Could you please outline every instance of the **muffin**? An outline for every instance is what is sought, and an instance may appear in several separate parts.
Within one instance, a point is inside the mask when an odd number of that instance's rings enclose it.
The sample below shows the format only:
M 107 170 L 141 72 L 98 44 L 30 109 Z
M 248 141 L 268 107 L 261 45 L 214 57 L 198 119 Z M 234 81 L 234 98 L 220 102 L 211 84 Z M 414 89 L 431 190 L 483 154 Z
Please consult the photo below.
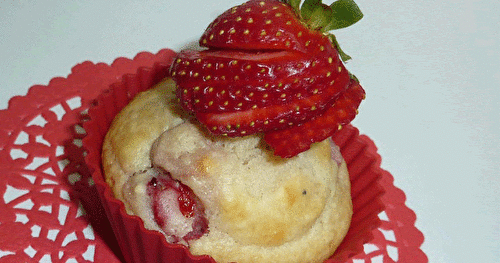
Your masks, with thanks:
M 141 93 L 116 116 L 106 136 L 103 146 L 103 166 L 106 179 L 116 197 L 124 202 L 126 211 L 143 219 L 146 228 L 162 232 L 169 243 L 185 244 L 194 255 L 210 254 L 217 262 L 321 262 L 330 256 L 343 239 L 348 230 L 352 213 L 349 177 L 345 162 L 341 159 L 337 149 L 329 139 L 313 145 L 310 149 L 293 158 L 284 159 L 276 156 L 265 146 L 257 135 L 238 138 L 219 138 L 208 133 L 192 120 L 182 117 L 174 96 L 175 82 L 168 78 L 149 90 Z

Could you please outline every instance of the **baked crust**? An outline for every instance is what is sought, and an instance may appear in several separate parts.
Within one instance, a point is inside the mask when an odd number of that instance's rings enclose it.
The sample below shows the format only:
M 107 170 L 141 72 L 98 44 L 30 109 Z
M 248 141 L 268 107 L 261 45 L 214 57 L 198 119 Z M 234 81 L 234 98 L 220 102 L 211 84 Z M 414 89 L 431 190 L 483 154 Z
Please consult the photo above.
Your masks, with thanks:
M 147 193 L 146 184 L 162 170 L 166 170 L 175 179 L 190 187 L 203 203 L 210 230 L 199 239 L 189 241 L 189 249 L 194 255 L 209 254 L 218 262 L 322 262 L 331 255 L 341 242 L 349 227 L 352 214 L 349 178 L 345 162 L 336 162 L 332 155 L 332 145 L 327 141 L 314 144 L 309 151 L 304 152 L 293 158 L 283 159 L 274 156 L 262 143 L 258 136 L 250 136 L 239 138 L 215 138 L 206 133 L 203 129 L 181 117 L 176 103 L 170 103 L 175 97 L 173 93 L 175 86 L 172 80 L 166 79 L 155 87 L 136 96 L 133 101 L 118 114 L 112 124 L 103 144 L 103 165 L 106 178 L 116 197 L 124 202 L 127 212 L 141 217 L 147 228 L 162 231 L 155 222 L 150 198 Z

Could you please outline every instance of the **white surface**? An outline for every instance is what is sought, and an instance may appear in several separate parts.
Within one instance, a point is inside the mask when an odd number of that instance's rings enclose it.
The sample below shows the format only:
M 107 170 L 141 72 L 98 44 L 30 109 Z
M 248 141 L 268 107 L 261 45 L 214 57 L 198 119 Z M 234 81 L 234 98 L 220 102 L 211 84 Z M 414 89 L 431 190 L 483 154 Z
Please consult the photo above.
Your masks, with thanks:
M 340 44 L 354 59 L 346 65 L 360 80 L 367 92 L 367 97 L 354 124 L 375 141 L 383 158 L 382 167 L 393 174 L 397 186 L 404 190 L 408 198 L 407 205 L 415 211 L 418 217 L 416 225 L 426 236 L 422 248 L 432 262 L 500 262 L 500 176 L 498 172 L 500 156 L 500 107 L 497 103 L 500 99 L 500 2 L 496 0 L 451 0 L 433 1 L 415 0 L 381 1 L 356 0 L 366 17 L 354 26 L 336 32 Z M 140 51 L 156 52 L 166 47 L 176 50 L 197 39 L 206 27 L 220 12 L 242 1 L 235 0 L 204 1 L 200 0 L 166 1 L 51 1 L 21 1 L 7 0 L 0 3 L 0 109 L 7 108 L 9 99 L 16 95 L 24 95 L 33 84 L 47 84 L 52 77 L 68 75 L 73 66 L 86 60 L 109 63 L 119 56 L 132 57 Z

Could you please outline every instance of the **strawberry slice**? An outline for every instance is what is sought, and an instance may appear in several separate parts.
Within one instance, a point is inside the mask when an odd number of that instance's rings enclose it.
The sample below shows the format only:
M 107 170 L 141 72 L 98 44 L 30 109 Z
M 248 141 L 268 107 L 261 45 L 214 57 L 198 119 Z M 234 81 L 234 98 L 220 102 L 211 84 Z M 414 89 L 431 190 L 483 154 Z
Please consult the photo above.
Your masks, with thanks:
M 295 126 L 289 129 L 285 129 L 271 132 L 265 134 L 264 139 L 274 150 L 274 154 L 285 158 L 294 156 L 310 148 L 310 144 L 321 141 L 331 136 L 344 125 L 348 124 L 353 120 L 357 113 L 357 109 L 365 96 L 365 91 L 356 80 L 351 79 L 347 90 L 336 100 L 334 105 L 322 114 L 311 120 L 299 126 Z
M 269 50 L 293 50 L 305 52 L 313 47 L 312 43 L 322 36 L 319 31 L 312 31 L 306 28 L 289 5 L 277 0 L 254 0 L 232 8 L 223 13 L 210 24 L 200 39 L 200 45 L 207 47 L 219 49 Z
M 301 123 L 323 112 L 332 105 L 339 94 L 345 90 L 349 81 L 349 76 L 346 69 L 341 65 L 340 68 L 346 74 L 336 74 L 337 78 L 327 83 L 317 83 L 326 87 L 323 91 L 313 95 L 305 97 L 297 97 L 288 103 L 282 104 L 276 104 L 264 107 L 256 107 L 248 110 L 238 111 L 208 113 L 200 112 L 196 113 L 197 119 L 207 127 L 215 134 L 223 134 L 232 137 L 253 134 L 259 132 L 267 132 L 281 129 L 285 129 Z
M 264 107 L 277 103 L 282 104 L 287 103 L 298 98 L 302 98 L 321 93 L 331 85 L 339 75 L 347 75 L 347 71 L 342 71 L 342 64 L 336 51 L 327 38 L 323 39 L 324 45 L 318 46 L 315 53 L 302 53 L 294 51 L 246 52 L 230 50 L 181 51 L 171 69 L 174 79 L 179 87 L 177 95 L 181 99 L 183 107 L 189 111 L 196 112 L 222 112 Z M 336 85 L 337 91 L 341 91 L 346 88 Z

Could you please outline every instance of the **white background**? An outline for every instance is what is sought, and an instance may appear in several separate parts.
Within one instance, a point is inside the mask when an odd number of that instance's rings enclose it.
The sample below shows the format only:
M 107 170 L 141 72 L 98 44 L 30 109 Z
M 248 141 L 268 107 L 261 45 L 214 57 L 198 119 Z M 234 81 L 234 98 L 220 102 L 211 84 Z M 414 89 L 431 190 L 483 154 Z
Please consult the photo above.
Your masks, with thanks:
M 337 31 L 336 35 L 344 50 L 354 58 L 346 65 L 360 80 L 367 92 L 367 97 L 354 124 L 375 141 L 383 158 L 382 167 L 393 174 L 396 185 L 406 192 L 408 206 L 417 213 L 416 226 L 426 235 L 422 248 L 432 262 L 500 262 L 500 121 L 500 2 L 496 0 L 446 0 L 436 1 L 414 0 L 356 0 L 365 15 L 363 20 L 350 28 Z M 128 1 L 54 1 L 2 0 L 0 4 L 0 109 L 6 109 L 11 96 L 24 95 L 31 86 L 37 84 L 46 85 L 52 77 L 67 76 L 74 65 L 86 61 L 111 63 L 117 56 L 132 57 L 140 51 L 156 52 L 165 47 L 177 50 L 198 38 L 209 23 L 220 13 L 242 1 L 238 0 Z

